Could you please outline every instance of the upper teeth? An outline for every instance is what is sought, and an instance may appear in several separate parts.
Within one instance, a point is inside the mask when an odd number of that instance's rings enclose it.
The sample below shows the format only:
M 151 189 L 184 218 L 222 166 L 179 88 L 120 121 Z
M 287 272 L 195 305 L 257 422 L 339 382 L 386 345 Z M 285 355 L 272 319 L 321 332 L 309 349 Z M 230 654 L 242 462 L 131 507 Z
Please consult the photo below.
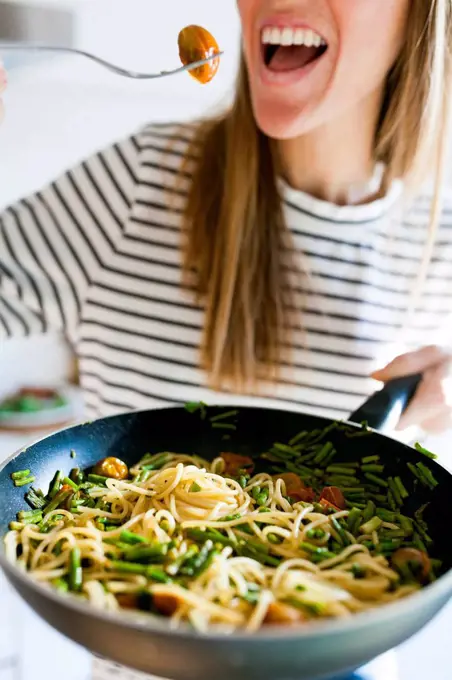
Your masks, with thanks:
M 311 29 L 299 28 L 291 28 L 287 27 L 283 28 L 268 26 L 262 30 L 262 43 L 267 44 L 280 45 L 285 46 L 298 45 L 313 46 L 318 47 L 326 44 L 322 37 Z

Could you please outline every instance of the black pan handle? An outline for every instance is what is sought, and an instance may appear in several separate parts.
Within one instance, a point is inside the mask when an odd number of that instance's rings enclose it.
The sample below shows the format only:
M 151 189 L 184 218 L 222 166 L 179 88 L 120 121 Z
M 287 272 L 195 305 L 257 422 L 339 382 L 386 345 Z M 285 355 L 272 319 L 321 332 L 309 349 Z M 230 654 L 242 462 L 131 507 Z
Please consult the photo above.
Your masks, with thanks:
M 385 384 L 382 389 L 376 392 L 349 417 L 350 422 L 361 423 L 365 420 L 369 427 L 383 432 L 387 432 L 394 429 L 401 415 L 406 408 L 413 397 L 422 379 L 422 373 L 391 380 Z

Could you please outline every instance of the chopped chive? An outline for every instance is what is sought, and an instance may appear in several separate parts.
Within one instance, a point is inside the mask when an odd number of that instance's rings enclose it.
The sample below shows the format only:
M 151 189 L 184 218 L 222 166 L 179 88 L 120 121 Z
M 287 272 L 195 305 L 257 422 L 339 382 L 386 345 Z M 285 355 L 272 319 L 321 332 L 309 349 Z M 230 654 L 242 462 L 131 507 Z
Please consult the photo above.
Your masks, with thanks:
M 431 459 L 435 460 L 439 457 L 437 455 L 431 452 L 427 449 L 418 442 L 414 444 L 414 447 L 418 452 Z
M 36 480 L 35 476 L 30 476 L 26 478 L 16 479 L 13 484 L 17 487 L 21 487 L 26 485 L 31 484 Z
M 81 561 L 81 554 L 80 550 L 77 546 L 71 549 L 69 560 L 69 572 L 68 576 L 69 582 L 69 587 L 71 591 L 79 591 L 81 588 L 83 579 L 83 575 Z
M 378 455 L 373 455 L 369 456 L 362 458 L 362 462 L 363 464 L 367 464 L 377 462 L 380 460 L 380 456 Z
M 28 477 L 31 475 L 31 471 L 28 469 L 23 469 L 25 470 L 20 470 L 12 473 L 11 476 L 12 480 L 20 480 Z
M 365 473 L 365 477 L 370 481 L 375 483 L 376 485 L 387 488 L 388 487 L 388 483 L 384 480 L 381 478 L 371 473 Z
M 212 423 L 220 421 L 224 419 L 225 419 L 236 416 L 238 414 L 238 410 L 230 410 L 230 411 L 223 413 L 217 415 L 210 418 L 210 422 Z

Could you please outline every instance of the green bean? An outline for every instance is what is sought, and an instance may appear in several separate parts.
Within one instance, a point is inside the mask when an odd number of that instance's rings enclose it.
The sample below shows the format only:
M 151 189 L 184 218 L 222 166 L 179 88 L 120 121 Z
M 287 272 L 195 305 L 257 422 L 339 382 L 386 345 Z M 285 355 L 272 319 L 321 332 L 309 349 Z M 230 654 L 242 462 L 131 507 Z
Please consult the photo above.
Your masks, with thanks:
M 403 505 L 403 501 L 398 488 L 393 478 L 389 477 L 388 480 L 389 488 L 392 495 L 397 506 L 401 506 Z
M 69 587 L 71 591 L 78 591 L 81 589 L 83 580 L 83 573 L 81 563 L 81 553 L 79 548 L 76 546 L 70 550 L 69 565 L 69 572 L 68 576 L 69 582 Z
M 145 470 L 150 471 L 159 469 L 163 467 L 168 461 L 168 455 L 167 453 L 163 453 L 155 458 L 154 461 L 148 464 L 140 466 L 142 470 Z
M 69 585 L 67 581 L 63 578 L 59 578 L 52 581 L 53 586 L 58 592 L 62 593 L 66 593 L 69 589 Z
M 68 477 L 63 477 L 62 482 L 63 485 L 68 485 L 72 487 L 75 491 L 78 491 L 79 490 L 79 486 Z
M 371 534 L 381 528 L 382 524 L 382 520 L 378 516 L 374 516 L 373 518 L 360 526 L 360 532 L 364 534 Z
M 69 477 L 73 482 L 79 486 L 83 483 L 84 479 L 84 475 L 83 471 L 79 468 L 75 467 L 77 468 L 72 468 L 70 472 Z
M 200 542 L 204 542 L 208 540 L 212 540 L 214 542 L 220 543 L 225 546 L 235 547 L 237 543 L 236 541 L 231 541 L 230 539 L 219 532 L 208 530 L 204 531 L 201 529 L 192 528 L 187 530 L 187 536 L 193 540 Z
M 350 533 L 355 534 L 361 522 L 362 518 L 362 513 L 356 507 L 351 509 L 347 519 L 347 525 Z
M 173 560 L 166 568 L 167 573 L 172 576 L 176 576 L 180 571 L 182 566 L 188 563 L 200 552 L 199 548 L 196 544 L 192 544 L 187 548 L 186 552 L 180 555 Z M 192 575 L 193 569 L 188 564 L 188 570 Z M 188 576 L 187 572 L 185 572 Z
M 362 463 L 366 465 L 367 464 L 377 462 L 380 460 L 380 456 L 378 455 L 373 455 L 369 456 L 362 458 Z
M 18 479 L 14 481 L 14 485 L 17 487 L 21 487 L 26 485 L 31 484 L 36 480 L 35 476 L 29 476 L 29 477 Z
M 134 546 L 127 550 L 124 555 L 124 560 L 128 562 L 143 562 L 147 564 L 149 563 L 161 561 L 167 553 L 168 549 L 167 545 L 156 542 L 147 545 L 143 544 Z
M 398 540 L 384 540 L 380 542 L 378 547 L 380 552 L 385 553 L 391 553 L 401 547 L 402 543 L 402 541 Z
M 365 493 L 365 491 L 364 487 L 358 487 L 350 487 L 343 489 L 344 496 L 345 495 L 358 494 L 362 494 L 361 495 Z
M 131 573 L 141 575 L 145 575 L 148 568 L 148 565 L 132 562 L 128 562 L 121 560 L 111 560 L 109 564 L 109 568 L 115 571 L 123 573 Z
M 172 582 L 172 580 L 162 569 L 158 567 L 148 566 L 144 574 L 148 579 L 153 580 L 157 582 L 167 584 Z
M 145 469 L 141 469 L 138 475 L 136 476 L 134 480 L 133 480 L 135 484 L 143 483 L 147 481 L 152 474 L 152 471 L 150 470 Z
M 28 469 L 23 469 L 25 470 L 20 470 L 12 473 L 11 476 L 12 480 L 17 481 L 15 480 L 20 480 L 28 477 L 31 475 L 31 471 Z
M 315 556 L 321 560 L 331 559 L 337 555 L 325 547 L 318 547 L 306 542 L 300 542 L 300 548 L 312 556 Z
M 234 409 L 217 415 L 212 417 L 208 420 L 212 423 L 225 419 L 232 417 L 234 417 L 238 415 L 238 410 Z
M 364 510 L 363 515 L 363 521 L 366 522 L 370 520 L 375 514 L 376 508 L 374 503 L 370 500 L 369 500 Z
M 56 509 L 73 494 L 73 490 L 62 490 L 64 491 L 59 491 L 47 505 L 44 510 L 44 513 L 47 514 L 52 511 Z
M 413 532 L 413 524 L 411 519 L 399 514 L 398 516 L 398 520 L 401 526 L 401 527 L 407 536 L 410 536 Z
M 422 462 L 417 462 L 416 466 L 425 480 L 430 489 L 434 489 L 438 485 L 438 481 L 435 478 L 432 473 Z
M 144 537 L 127 530 L 123 530 L 120 535 L 120 540 L 125 543 L 132 545 L 139 544 L 148 543 L 147 539 Z
M 332 526 L 338 535 L 340 540 L 339 542 L 343 544 L 342 545 L 346 546 L 350 545 L 350 541 L 344 529 L 340 523 L 336 518 L 332 517 L 330 521 Z
M 384 470 L 384 465 L 374 464 L 365 464 L 361 466 L 361 470 L 364 472 L 377 473 L 382 473 Z
M 353 501 L 353 502 L 346 500 L 345 499 L 346 507 L 351 508 L 356 508 L 362 510 L 363 510 L 366 508 L 366 504 Z
M 408 461 L 407 466 L 412 473 L 416 478 L 420 482 L 425 485 L 425 482 L 420 472 L 416 467 L 415 465 L 409 462 Z
M 332 443 L 330 442 L 326 442 L 322 447 L 319 452 L 315 455 L 314 460 L 315 464 L 319 464 L 332 452 L 333 448 L 334 448 Z
M 342 475 L 354 477 L 355 472 L 353 468 L 343 467 L 337 464 L 332 464 L 334 465 L 331 465 L 326 468 L 326 472 L 335 473 Z
M 42 512 L 39 508 L 34 510 L 28 511 L 21 511 L 17 513 L 17 519 L 20 521 L 27 519 L 32 518 L 39 516 L 42 517 Z
M 215 429 L 229 430 L 233 431 L 237 430 L 236 425 L 227 423 L 218 422 L 214 422 L 213 424 L 212 422 L 212 428 Z
M 38 494 L 38 492 L 31 486 L 25 495 L 25 499 L 30 506 L 34 509 L 41 509 L 47 504 L 43 496 Z
M 91 473 L 87 475 L 87 479 L 89 482 L 94 484 L 98 486 L 106 486 L 106 482 L 107 482 L 109 478 L 105 476 L 104 476 Z
M 63 476 L 62 472 L 61 471 L 57 471 L 51 481 L 49 486 L 49 490 L 48 497 L 52 500 L 58 492 L 61 484 L 61 480 Z
M 290 440 L 289 443 L 290 446 L 294 446 L 304 439 L 305 439 L 309 432 L 305 431 L 301 431 Z
M 388 483 L 384 480 L 377 476 L 371 473 L 365 473 L 365 478 L 379 486 L 384 487 L 388 487 Z
M 418 452 L 431 459 L 435 460 L 439 457 L 437 455 L 431 452 L 424 447 L 419 443 L 414 443 L 414 447 Z
M 394 479 L 394 481 L 397 486 L 400 495 L 402 499 L 404 499 L 408 498 L 409 494 L 404 485 L 400 477 L 396 476 Z

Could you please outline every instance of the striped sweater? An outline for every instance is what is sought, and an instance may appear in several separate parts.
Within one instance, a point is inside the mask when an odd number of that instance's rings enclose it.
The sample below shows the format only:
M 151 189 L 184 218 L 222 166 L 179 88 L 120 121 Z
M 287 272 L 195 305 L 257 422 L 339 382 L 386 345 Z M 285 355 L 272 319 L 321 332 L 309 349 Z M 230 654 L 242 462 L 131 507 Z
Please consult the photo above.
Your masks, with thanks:
M 429 201 L 421 196 L 409 209 L 403 204 L 401 188 L 396 183 L 386 197 L 365 205 L 337 206 L 311 197 L 280 183 L 285 216 L 301 266 L 307 274 L 303 291 L 296 291 L 296 300 L 303 317 L 303 328 L 294 335 L 294 365 L 282 365 L 277 383 L 263 383 L 259 395 L 250 396 L 211 392 L 198 358 L 204 310 L 195 303 L 192 290 L 181 281 L 181 217 L 195 159 L 191 159 L 182 178 L 177 175 L 194 127 L 186 126 L 148 126 L 133 136 L 92 157 L 38 193 L 7 209 L 0 217 L 0 338 L 52 331 L 63 332 L 76 350 L 89 418 L 107 415 L 118 411 L 200 400 L 209 403 L 257 404 L 301 410 L 331 417 L 345 417 L 375 388 L 368 373 L 402 350 L 449 339 L 452 327 L 452 200 L 446 196 L 440 229 L 417 314 L 403 334 L 406 306 L 417 277 L 427 233 Z

